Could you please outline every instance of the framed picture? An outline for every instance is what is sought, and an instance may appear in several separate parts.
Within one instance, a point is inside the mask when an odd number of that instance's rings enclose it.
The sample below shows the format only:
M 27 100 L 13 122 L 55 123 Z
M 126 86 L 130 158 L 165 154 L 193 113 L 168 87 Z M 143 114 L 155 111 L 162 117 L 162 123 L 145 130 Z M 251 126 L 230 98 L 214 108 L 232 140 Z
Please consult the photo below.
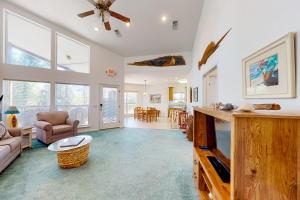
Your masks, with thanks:
M 161 103 L 161 94 L 150 94 L 150 103 Z
M 275 42 L 256 52 L 243 60 L 243 94 L 244 98 L 293 98 L 296 96 L 295 87 L 295 62 L 294 33 L 289 33 Z
M 193 96 L 194 102 L 198 102 L 198 87 L 197 87 L 193 89 Z
M 192 91 L 193 90 L 191 86 L 189 89 L 189 103 L 192 103 L 193 98 L 192 94 L 193 96 Z

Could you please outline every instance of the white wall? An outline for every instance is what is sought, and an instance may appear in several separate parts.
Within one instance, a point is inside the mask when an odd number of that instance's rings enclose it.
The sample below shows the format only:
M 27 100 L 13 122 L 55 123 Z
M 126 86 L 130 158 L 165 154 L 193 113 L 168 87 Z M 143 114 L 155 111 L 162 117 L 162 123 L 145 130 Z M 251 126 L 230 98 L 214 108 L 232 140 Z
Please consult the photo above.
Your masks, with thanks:
M 132 84 L 125 84 L 125 91 L 130 91 L 137 92 L 138 94 L 138 105 L 144 107 L 144 108 L 149 107 L 154 107 L 160 110 L 161 112 L 161 116 L 163 117 L 167 117 L 169 104 L 168 97 L 169 91 L 169 87 L 174 87 L 174 92 L 180 92 L 184 93 L 185 91 L 185 84 L 172 84 L 164 83 L 166 84 L 161 83 L 163 84 L 147 85 L 147 95 L 145 96 L 143 95 L 144 91 L 144 85 Z M 150 94 L 161 94 L 161 103 L 150 103 Z
M 274 41 L 289 32 L 297 32 L 297 37 L 300 27 L 299 21 L 300 17 L 299 7 L 300 9 L 300 0 L 287 0 L 283 1 L 275 0 L 242 0 L 205 0 L 194 45 L 193 54 L 193 68 L 190 74 L 190 85 L 194 87 L 199 86 L 199 98 L 200 102 L 192 105 L 202 105 L 202 75 L 216 65 L 218 66 L 219 97 L 219 101 L 226 102 L 230 102 L 238 105 L 246 101 L 252 103 L 280 103 L 284 110 L 300 110 L 299 97 L 292 99 L 267 99 L 245 100 L 242 96 L 242 59 L 259 49 Z M 216 41 L 232 26 L 232 31 L 224 41 L 221 46 L 209 60 L 207 64 L 203 66 L 201 71 L 198 70 L 197 63 L 201 57 L 206 47 L 210 41 Z M 297 95 L 300 91 L 300 84 L 298 80 L 297 85 Z M 299 49 L 300 41 L 296 39 L 296 48 Z M 300 56 L 300 51 L 298 51 L 296 56 L 298 61 Z M 300 78 L 300 70 L 297 70 L 297 78 Z
M 56 109 L 54 103 L 55 102 L 54 95 L 55 89 L 54 85 L 56 82 L 61 83 L 67 83 L 86 84 L 90 85 L 90 98 L 89 121 L 89 128 L 81 131 L 94 130 L 99 129 L 100 120 L 99 107 L 99 84 L 106 84 L 121 85 L 121 94 L 123 94 L 124 84 L 124 58 L 82 37 L 63 28 L 51 23 L 48 21 L 23 10 L 10 4 L 4 2 L 0 2 L 0 20 L 1 24 L 0 29 L 0 38 L 3 38 L 3 9 L 4 7 L 25 17 L 52 29 L 52 47 L 55 43 L 54 33 L 59 32 L 81 42 L 90 46 L 91 56 L 90 54 L 91 64 L 90 74 L 83 74 L 74 72 L 54 71 L 54 61 L 52 64 L 52 70 L 38 69 L 28 68 L 17 66 L 3 64 L 3 56 L 0 56 L 0 88 L 2 88 L 2 79 L 24 80 L 50 82 L 53 83 L 51 89 L 52 94 L 51 105 L 52 110 Z M 114 68 L 117 72 L 117 76 L 113 78 L 107 77 L 104 71 L 108 68 Z M 123 96 L 121 96 L 121 125 L 123 125 Z M 52 48 L 52 61 L 55 59 L 55 50 Z M 1 39 L 0 44 L 1 54 L 3 51 L 3 41 Z

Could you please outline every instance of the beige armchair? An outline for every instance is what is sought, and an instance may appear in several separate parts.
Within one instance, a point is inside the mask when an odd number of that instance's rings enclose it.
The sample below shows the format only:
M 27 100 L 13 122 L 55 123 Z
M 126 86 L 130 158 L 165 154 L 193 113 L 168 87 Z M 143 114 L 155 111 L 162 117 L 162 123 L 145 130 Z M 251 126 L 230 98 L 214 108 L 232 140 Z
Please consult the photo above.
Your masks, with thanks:
M 46 144 L 49 144 L 61 139 L 74 136 L 77 134 L 77 129 L 79 122 L 78 120 L 73 120 L 69 119 L 69 117 L 68 112 L 60 111 L 56 111 L 54 112 L 41 112 L 37 114 L 37 120 L 34 125 L 35 125 L 37 131 L 36 135 L 37 139 L 41 141 Z

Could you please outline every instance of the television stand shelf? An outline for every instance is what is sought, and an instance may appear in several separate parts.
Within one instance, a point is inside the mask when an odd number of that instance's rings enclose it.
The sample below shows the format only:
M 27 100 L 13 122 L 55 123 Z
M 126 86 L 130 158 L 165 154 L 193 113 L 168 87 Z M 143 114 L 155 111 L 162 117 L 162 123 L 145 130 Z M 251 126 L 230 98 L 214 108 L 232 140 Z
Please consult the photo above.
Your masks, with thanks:
M 203 150 L 195 148 L 194 151 L 194 175 L 198 174 L 199 178 L 194 180 L 199 182 L 195 184 L 198 185 L 199 193 L 208 197 L 212 195 L 216 197 L 216 199 L 229 199 L 230 193 L 230 184 L 222 182 L 221 178 L 220 178 L 208 159 L 207 156 L 217 156 L 211 151 L 207 150 Z
M 197 192 L 202 199 L 231 200 L 261 200 L 270 199 L 275 200 L 296 199 L 300 199 L 300 116 L 292 114 L 283 113 L 278 111 L 263 111 L 252 113 L 224 112 L 208 108 L 194 107 L 194 129 L 193 133 L 194 139 L 193 146 L 193 176 Z M 226 154 L 223 149 L 219 149 L 217 142 L 221 139 L 216 137 L 216 124 L 220 122 L 227 123 L 229 130 L 224 133 L 230 136 L 230 153 Z M 213 156 L 221 160 L 224 165 L 230 169 L 230 183 L 224 183 L 207 157 L 208 156 Z M 207 151 L 199 147 L 208 147 Z

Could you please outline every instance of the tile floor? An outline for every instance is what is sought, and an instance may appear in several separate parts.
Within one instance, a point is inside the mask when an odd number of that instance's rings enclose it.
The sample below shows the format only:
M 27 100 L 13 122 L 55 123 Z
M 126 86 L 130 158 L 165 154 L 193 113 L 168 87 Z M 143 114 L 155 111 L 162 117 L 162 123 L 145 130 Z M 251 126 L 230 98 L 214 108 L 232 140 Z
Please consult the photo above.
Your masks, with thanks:
M 157 122 L 149 122 L 134 120 L 134 118 L 132 117 L 126 117 L 124 121 L 125 127 L 130 128 L 143 128 L 156 129 L 169 130 L 173 129 L 177 129 L 177 126 L 171 123 L 170 119 L 169 119 L 166 117 L 159 117 Z

